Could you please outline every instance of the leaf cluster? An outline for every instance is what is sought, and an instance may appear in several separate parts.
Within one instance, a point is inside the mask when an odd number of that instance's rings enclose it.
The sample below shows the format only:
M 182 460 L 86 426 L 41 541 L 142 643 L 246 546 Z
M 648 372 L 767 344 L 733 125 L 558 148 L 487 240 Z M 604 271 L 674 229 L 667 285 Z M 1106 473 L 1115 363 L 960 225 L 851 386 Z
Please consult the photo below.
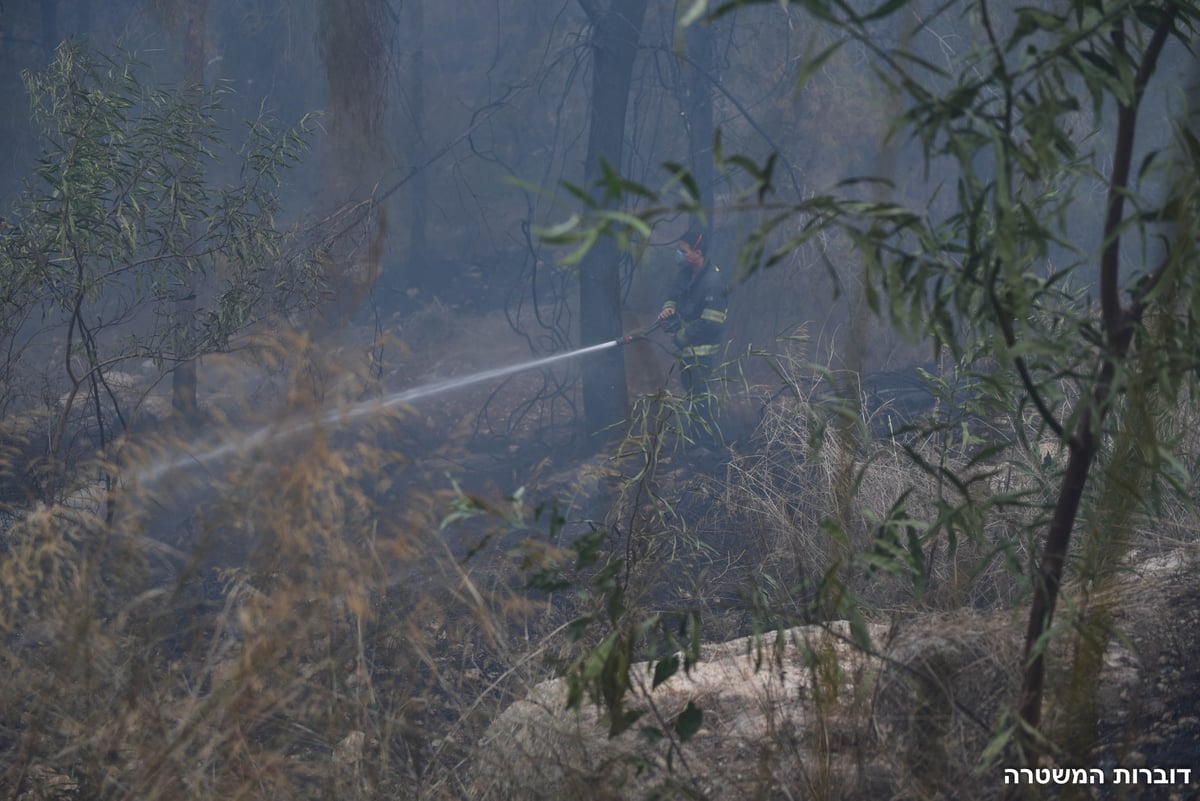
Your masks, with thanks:
M 30 96 L 32 117 L 42 132 L 44 147 L 28 185 L 13 210 L 0 261 L 6 284 L 20 289 L 4 299 L 14 307 L 38 306 L 94 327 L 120 326 L 130 342 L 120 355 L 176 361 L 228 346 L 229 336 L 271 313 L 280 313 L 312 301 L 322 284 L 316 260 L 300 251 L 278 222 L 283 171 L 302 157 L 313 127 L 310 118 L 284 132 L 268 117 L 249 122 L 244 143 L 228 147 L 221 124 L 223 87 L 179 89 L 149 87 L 140 76 L 146 67 L 131 57 L 107 57 L 73 44 L 63 44 L 46 70 L 22 75 Z M 152 325 L 124 325 L 151 312 Z M 184 299 L 193 303 L 186 313 L 168 307 Z
M 973 2 L 965 18 L 975 27 L 970 49 L 946 67 L 933 64 L 905 39 L 893 46 L 876 34 L 880 23 L 902 21 L 915 4 L 902 0 L 866 4 L 796 0 L 810 19 L 834 25 L 844 39 L 810 58 L 798 84 L 847 41 L 870 51 L 877 80 L 902 102 L 885 147 L 906 139 L 919 148 L 927 179 L 944 174 L 924 197 L 886 175 L 847 178 L 826 191 L 800 199 L 780 197 L 771 179 L 775 161 L 723 154 L 719 135 L 713 149 L 718 170 L 749 178 L 750 189 L 725 211 L 754 209 L 764 221 L 739 249 L 739 276 L 785 261 L 797 248 L 837 232 L 861 266 L 857 282 L 869 313 L 953 363 L 974 382 L 975 429 L 962 416 L 919 429 L 945 446 L 950 425 L 961 426 L 961 460 L 906 447 L 909 462 L 943 488 L 931 516 L 915 517 L 903 492 L 880 520 L 871 553 L 835 563 L 835 571 L 859 565 L 909 578 L 915 598 L 924 595 L 934 538 L 944 538 L 952 554 L 963 536 L 985 543 L 989 521 L 1011 509 L 1025 511 L 1022 540 L 1047 527 L 1044 557 L 1027 570 L 1030 592 L 1050 605 L 1031 632 L 1051 618 L 1078 504 L 1097 502 L 1083 493 L 1092 460 L 1128 427 L 1150 393 L 1172 400 L 1192 382 L 1200 345 L 1200 286 L 1195 268 L 1197 143 L 1186 109 L 1168 127 L 1172 141 L 1137 151 L 1133 135 L 1143 99 L 1164 48 L 1189 49 L 1200 7 L 1195 2 L 1070 2 L 1055 8 L 1019 7 L 1001 21 L 995 2 Z M 646 239 L 655 221 L 671 213 L 708 214 L 716 210 L 696 208 L 694 177 L 683 165 L 667 163 L 665 185 L 653 191 L 605 171 L 602 205 L 575 188 L 585 211 L 543 232 L 545 242 L 573 245 L 569 260 L 576 263 L 602 235 L 624 243 Z M 604 689 L 594 700 L 612 709 L 624 691 L 622 680 L 636 626 L 612 632 L 583 674 Z M 1154 454 L 1153 465 L 1129 491 L 1140 500 L 1147 481 L 1176 482 L 1179 462 L 1151 428 L 1141 427 L 1140 453 Z M 691 4 L 682 16 L 686 24 L 731 14 L 756 0 Z M 833 590 L 829 613 L 856 609 L 843 576 L 830 574 L 822 583 Z M 1032 457 L 1047 438 L 1067 451 L 1066 472 Z M 1010 493 L 995 484 L 1004 464 L 1022 464 L 1028 476 Z M 856 471 L 850 448 L 844 455 L 852 502 L 866 468 Z M 831 516 L 822 533 L 850 544 L 849 533 Z M 1031 663 L 1040 663 L 1049 628 L 1030 642 Z M 924 28 L 941 21 L 953 3 L 917 17 Z M 1003 553 L 1019 568 L 1007 543 L 984 549 L 984 563 Z M 633 211 L 610 212 L 623 198 L 639 204 Z M 1164 116 L 1181 111 L 1170 107 L 1153 111 Z

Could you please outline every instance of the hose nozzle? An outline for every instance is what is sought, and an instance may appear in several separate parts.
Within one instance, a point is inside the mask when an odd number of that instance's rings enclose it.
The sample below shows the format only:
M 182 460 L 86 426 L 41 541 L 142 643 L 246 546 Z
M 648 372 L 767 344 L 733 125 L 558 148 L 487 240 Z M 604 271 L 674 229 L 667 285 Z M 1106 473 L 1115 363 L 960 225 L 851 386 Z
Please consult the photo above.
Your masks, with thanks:
M 656 330 L 662 327 L 663 320 L 656 320 L 654 323 L 643 331 L 625 335 L 617 339 L 614 344 L 621 346 L 627 345 L 638 339 L 644 338 Z

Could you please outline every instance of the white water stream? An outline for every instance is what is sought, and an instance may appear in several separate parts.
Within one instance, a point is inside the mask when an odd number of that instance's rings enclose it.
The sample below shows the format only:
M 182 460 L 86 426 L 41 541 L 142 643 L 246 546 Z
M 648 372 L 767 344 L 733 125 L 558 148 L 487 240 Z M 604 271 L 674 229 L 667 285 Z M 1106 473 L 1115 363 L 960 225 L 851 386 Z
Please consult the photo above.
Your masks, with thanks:
M 143 486 L 156 484 L 166 476 L 181 470 L 206 467 L 234 454 L 244 452 L 271 441 L 285 441 L 291 437 L 322 426 L 349 423 L 369 415 L 377 414 L 387 409 L 427 397 L 452 391 L 466 386 L 549 365 L 553 363 L 614 347 L 622 342 L 615 340 L 516 364 L 492 369 L 396 392 L 383 398 L 362 402 L 345 409 L 332 410 L 314 419 L 264 425 L 252 431 L 193 449 L 187 449 L 183 454 L 144 466 L 133 474 L 134 482 Z

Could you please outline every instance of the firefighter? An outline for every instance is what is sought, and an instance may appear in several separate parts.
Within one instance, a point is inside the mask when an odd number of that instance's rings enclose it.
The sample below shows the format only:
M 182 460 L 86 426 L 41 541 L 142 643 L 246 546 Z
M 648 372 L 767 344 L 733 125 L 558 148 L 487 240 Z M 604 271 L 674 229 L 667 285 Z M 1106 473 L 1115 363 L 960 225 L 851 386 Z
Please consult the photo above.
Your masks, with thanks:
M 691 438 L 697 449 L 710 450 L 718 448 L 720 436 L 715 417 L 714 394 L 717 388 L 713 379 L 726 315 L 728 287 L 725 274 L 707 259 L 708 241 L 703 231 L 691 229 L 679 240 L 675 260 L 679 269 L 657 320 L 665 330 L 672 332 L 681 370 L 681 380 L 691 406 L 694 423 L 691 427 Z

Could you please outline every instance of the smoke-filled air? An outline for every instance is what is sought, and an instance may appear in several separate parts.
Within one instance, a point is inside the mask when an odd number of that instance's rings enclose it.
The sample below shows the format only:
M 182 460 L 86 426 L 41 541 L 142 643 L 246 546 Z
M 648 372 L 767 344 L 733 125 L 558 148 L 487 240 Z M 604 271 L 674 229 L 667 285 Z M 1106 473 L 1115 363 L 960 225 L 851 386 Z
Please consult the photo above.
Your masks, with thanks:
M 674 0 L 112 0 L 11 0 L 0 10 L 0 578 L 0 801 L 361 801 L 1153 799 L 1200 798 L 1200 251 L 1200 78 L 1197 0 Z

